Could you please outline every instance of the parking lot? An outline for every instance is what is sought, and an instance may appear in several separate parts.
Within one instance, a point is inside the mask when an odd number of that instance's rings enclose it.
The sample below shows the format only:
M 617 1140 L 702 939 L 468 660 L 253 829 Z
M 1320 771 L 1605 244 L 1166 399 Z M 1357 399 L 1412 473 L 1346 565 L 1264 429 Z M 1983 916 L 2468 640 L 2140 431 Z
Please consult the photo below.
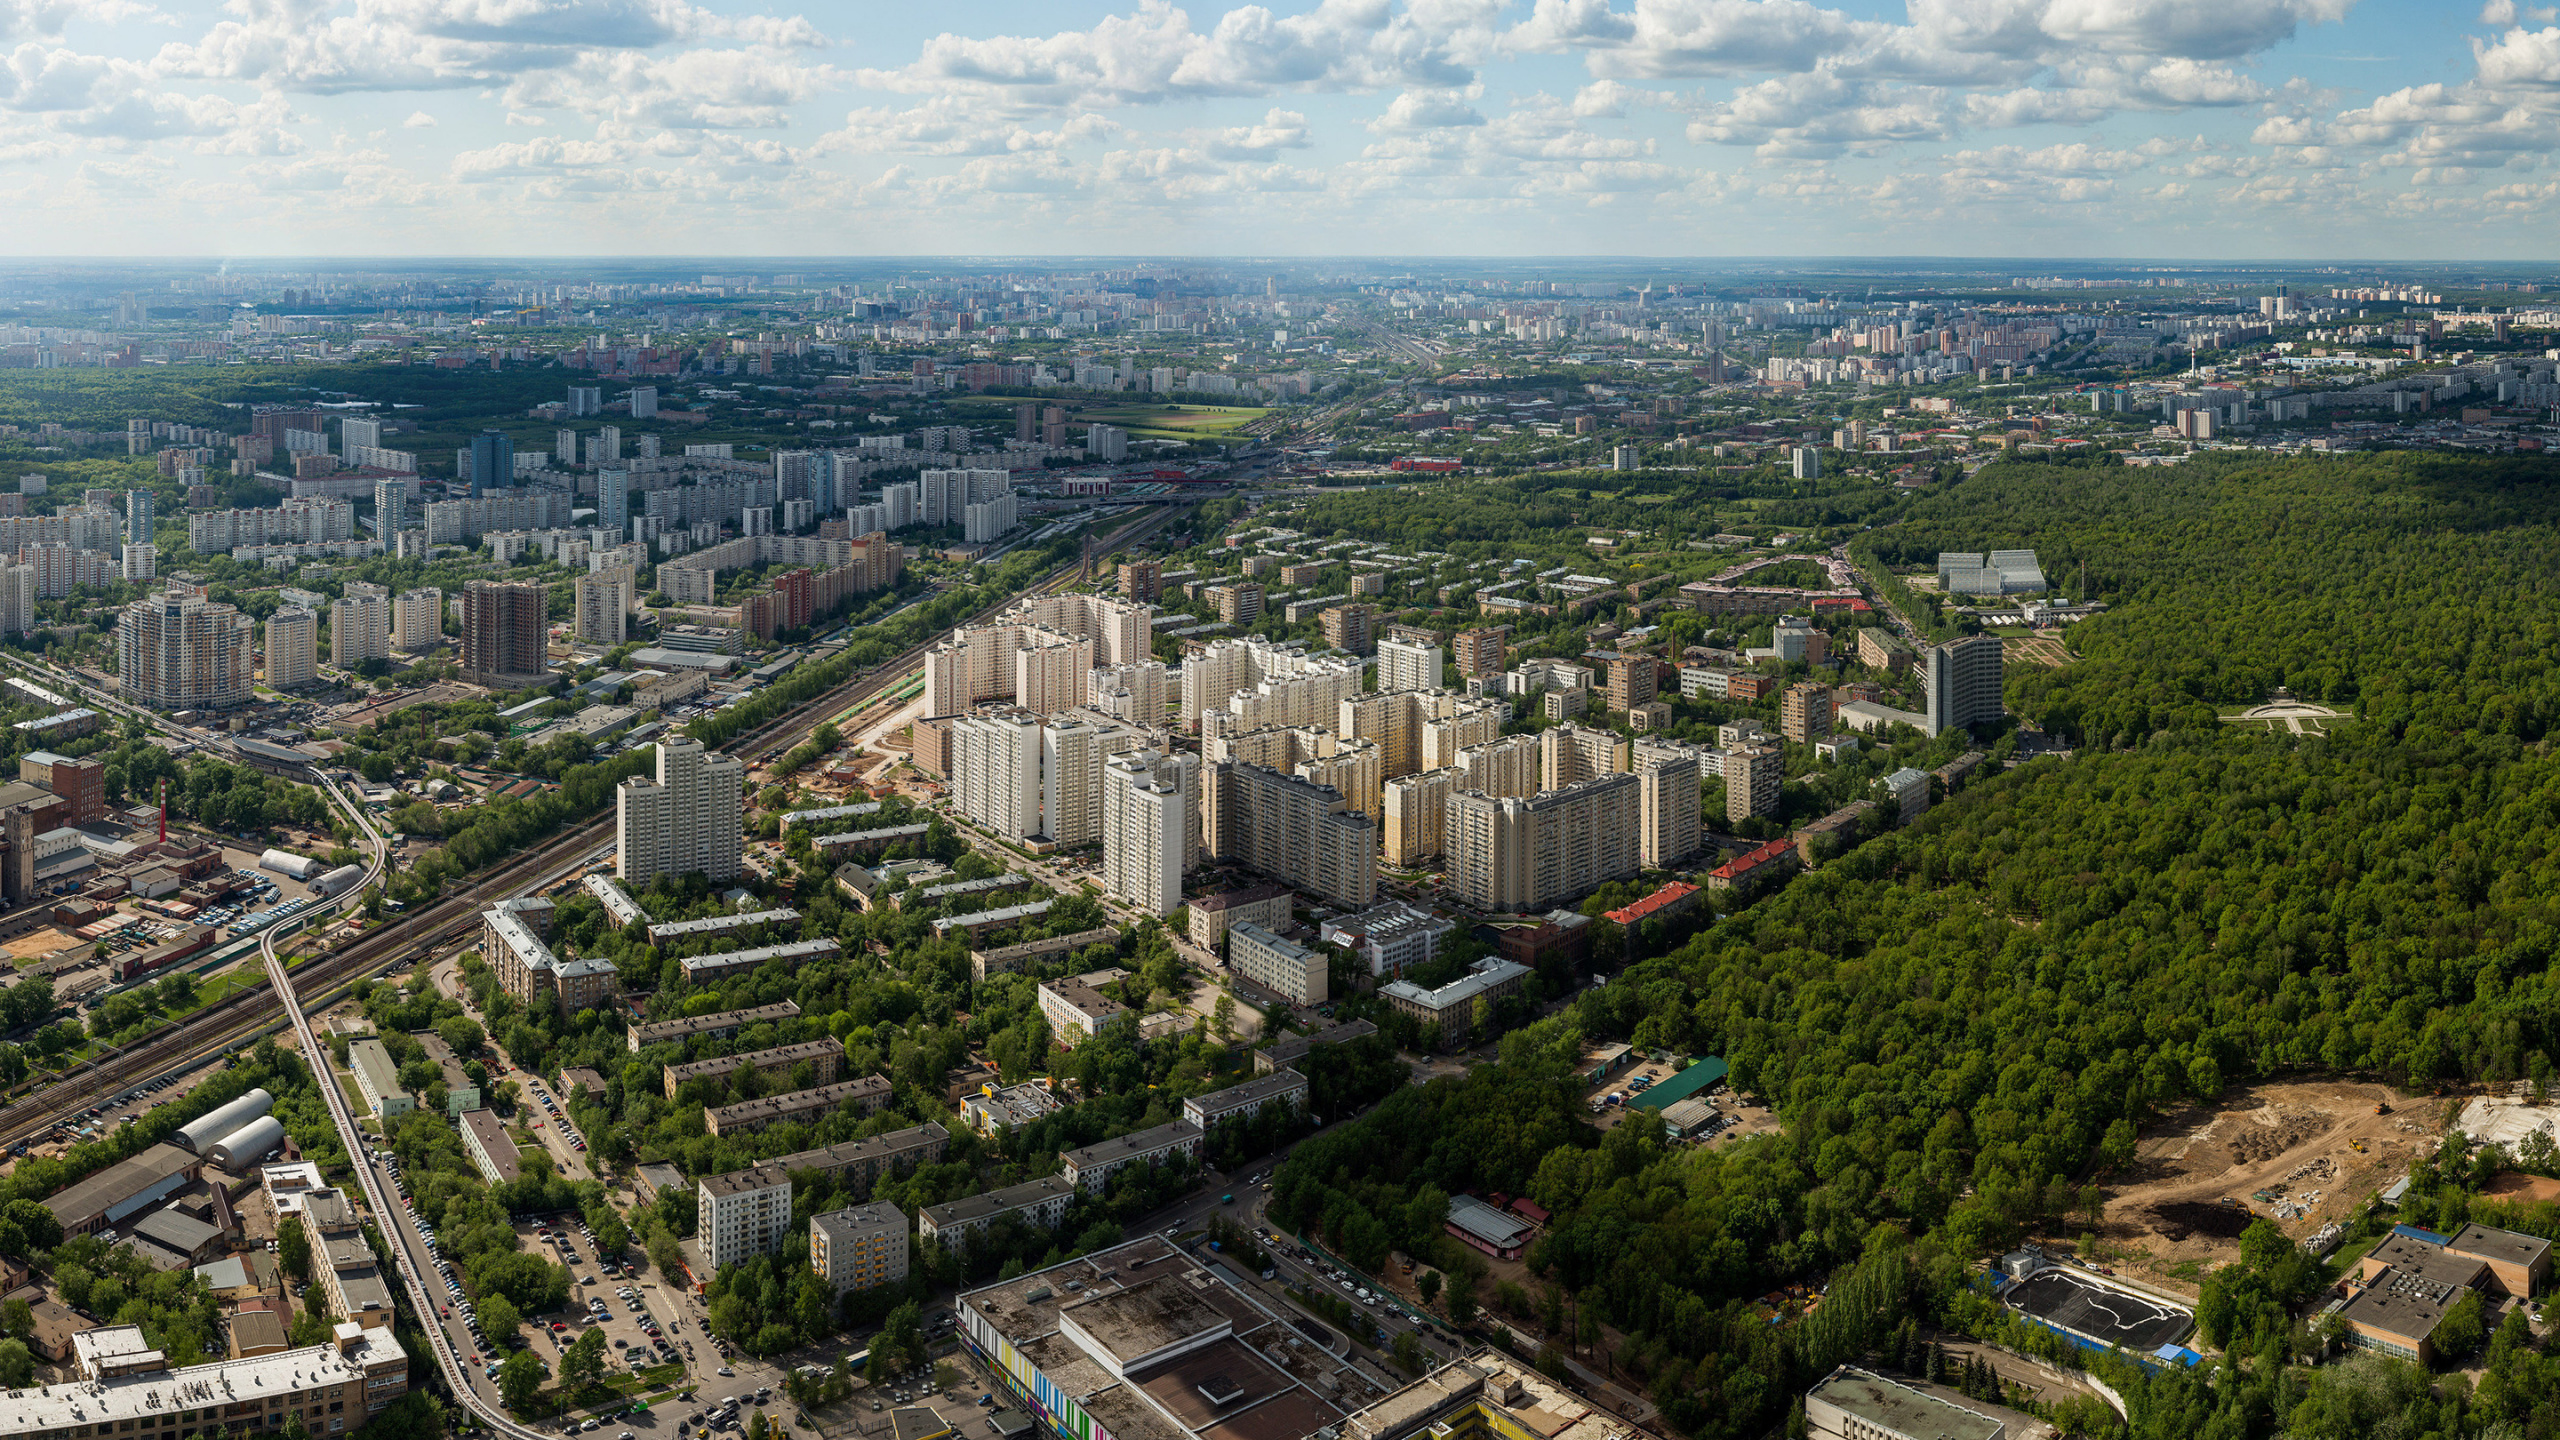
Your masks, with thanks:
M 540 1139 L 562 1174 L 572 1179 L 594 1178 L 586 1158 L 587 1142 L 568 1116 L 560 1097 L 553 1095 L 541 1080 L 529 1072 L 520 1072 L 528 1103 L 541 1113 L 525 1115 L 526 1123 Z
M 606 1334 L 610 1371 L 638 1373 L 671 1364 L 685 1366 L 685 1385 L 699 1379 L 722 1363 L 717 1346 L 706 1333 L 686 1333 L 679 1306 L 660 1285 L 600 1256 L 586 1226 L 574 1218 L 564 1217 L 518 1226 L 520 1247 L 568 1269 L 572 1278 L 569 1306 L 562 1310 L 524 1317 L 520 1339 L 536 1351 L 556 1374 L 560 1356 L 590 1328 Z M 510 1337 L 486 1334 L 478 1326 L 476 1305 L 465 1295 L 451 1264 L 438 1253 L 434 1262 L 447 1292 L 439 1302 L 440 1316 L 460 1322 L 466 1335 L 458 1336 L 467 1362 L 487 1368 L 503 1357 Z M 421 1225 L 421 1236 L 432 1254 L 440 1248 L 432 1231 Z

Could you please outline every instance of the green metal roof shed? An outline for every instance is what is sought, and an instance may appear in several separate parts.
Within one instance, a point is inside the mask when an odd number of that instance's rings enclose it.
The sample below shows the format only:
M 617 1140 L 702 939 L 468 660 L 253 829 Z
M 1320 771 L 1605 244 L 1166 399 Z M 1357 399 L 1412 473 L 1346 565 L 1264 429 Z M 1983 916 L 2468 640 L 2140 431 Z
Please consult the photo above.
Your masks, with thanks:
M 1653 1086 L 1639 1095 L 1631 1096 L 1627 1102 L 1629 1107 L 1658 1111 L 1669 1105 L 1699 1094 L 1712 1085 L 1725 1079 L 1730 1071 L 1727 1062 L 1716 1056 L 1700 1060 L 1679 1073 Z

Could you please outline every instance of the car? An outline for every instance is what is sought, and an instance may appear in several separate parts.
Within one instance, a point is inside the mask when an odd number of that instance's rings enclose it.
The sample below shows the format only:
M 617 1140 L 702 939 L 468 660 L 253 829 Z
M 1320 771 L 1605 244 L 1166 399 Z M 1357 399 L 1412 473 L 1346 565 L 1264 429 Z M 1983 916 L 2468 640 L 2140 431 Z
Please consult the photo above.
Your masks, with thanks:
M 725 1365 L 718 1368 L 716 1372 L 719 1376 L 726 1377 L 734 1376 L 734 1370 L 730 1367 Z

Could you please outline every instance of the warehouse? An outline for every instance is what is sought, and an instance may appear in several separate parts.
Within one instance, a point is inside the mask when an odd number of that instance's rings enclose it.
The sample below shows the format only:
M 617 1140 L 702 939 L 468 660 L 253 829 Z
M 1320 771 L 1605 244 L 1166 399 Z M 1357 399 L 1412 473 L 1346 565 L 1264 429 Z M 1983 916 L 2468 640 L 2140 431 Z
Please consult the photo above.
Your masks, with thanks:
M 178 1147 L 164 1142 L 64 1189 L 46 1201 L 66 1236 L 99 1233 L 161 1201 L 198 1177 L 202 1161 Z

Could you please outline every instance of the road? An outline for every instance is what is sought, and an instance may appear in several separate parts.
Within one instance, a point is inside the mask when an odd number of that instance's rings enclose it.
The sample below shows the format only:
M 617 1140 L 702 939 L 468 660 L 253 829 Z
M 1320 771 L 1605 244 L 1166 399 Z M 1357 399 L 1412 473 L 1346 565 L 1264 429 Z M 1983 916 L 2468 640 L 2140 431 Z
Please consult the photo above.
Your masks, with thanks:
M 1849 555 L 1849 545 L 1846 541 L 1832 548 L 1831 555 L 1856 569 L 1863 586 L 1874 598 L 1876 604 L 1882 609 L 1897 632 L 1916 650 L 1926 650 L 1930 643 L 1908 617 L 1894 603 L 1884 588 Z

